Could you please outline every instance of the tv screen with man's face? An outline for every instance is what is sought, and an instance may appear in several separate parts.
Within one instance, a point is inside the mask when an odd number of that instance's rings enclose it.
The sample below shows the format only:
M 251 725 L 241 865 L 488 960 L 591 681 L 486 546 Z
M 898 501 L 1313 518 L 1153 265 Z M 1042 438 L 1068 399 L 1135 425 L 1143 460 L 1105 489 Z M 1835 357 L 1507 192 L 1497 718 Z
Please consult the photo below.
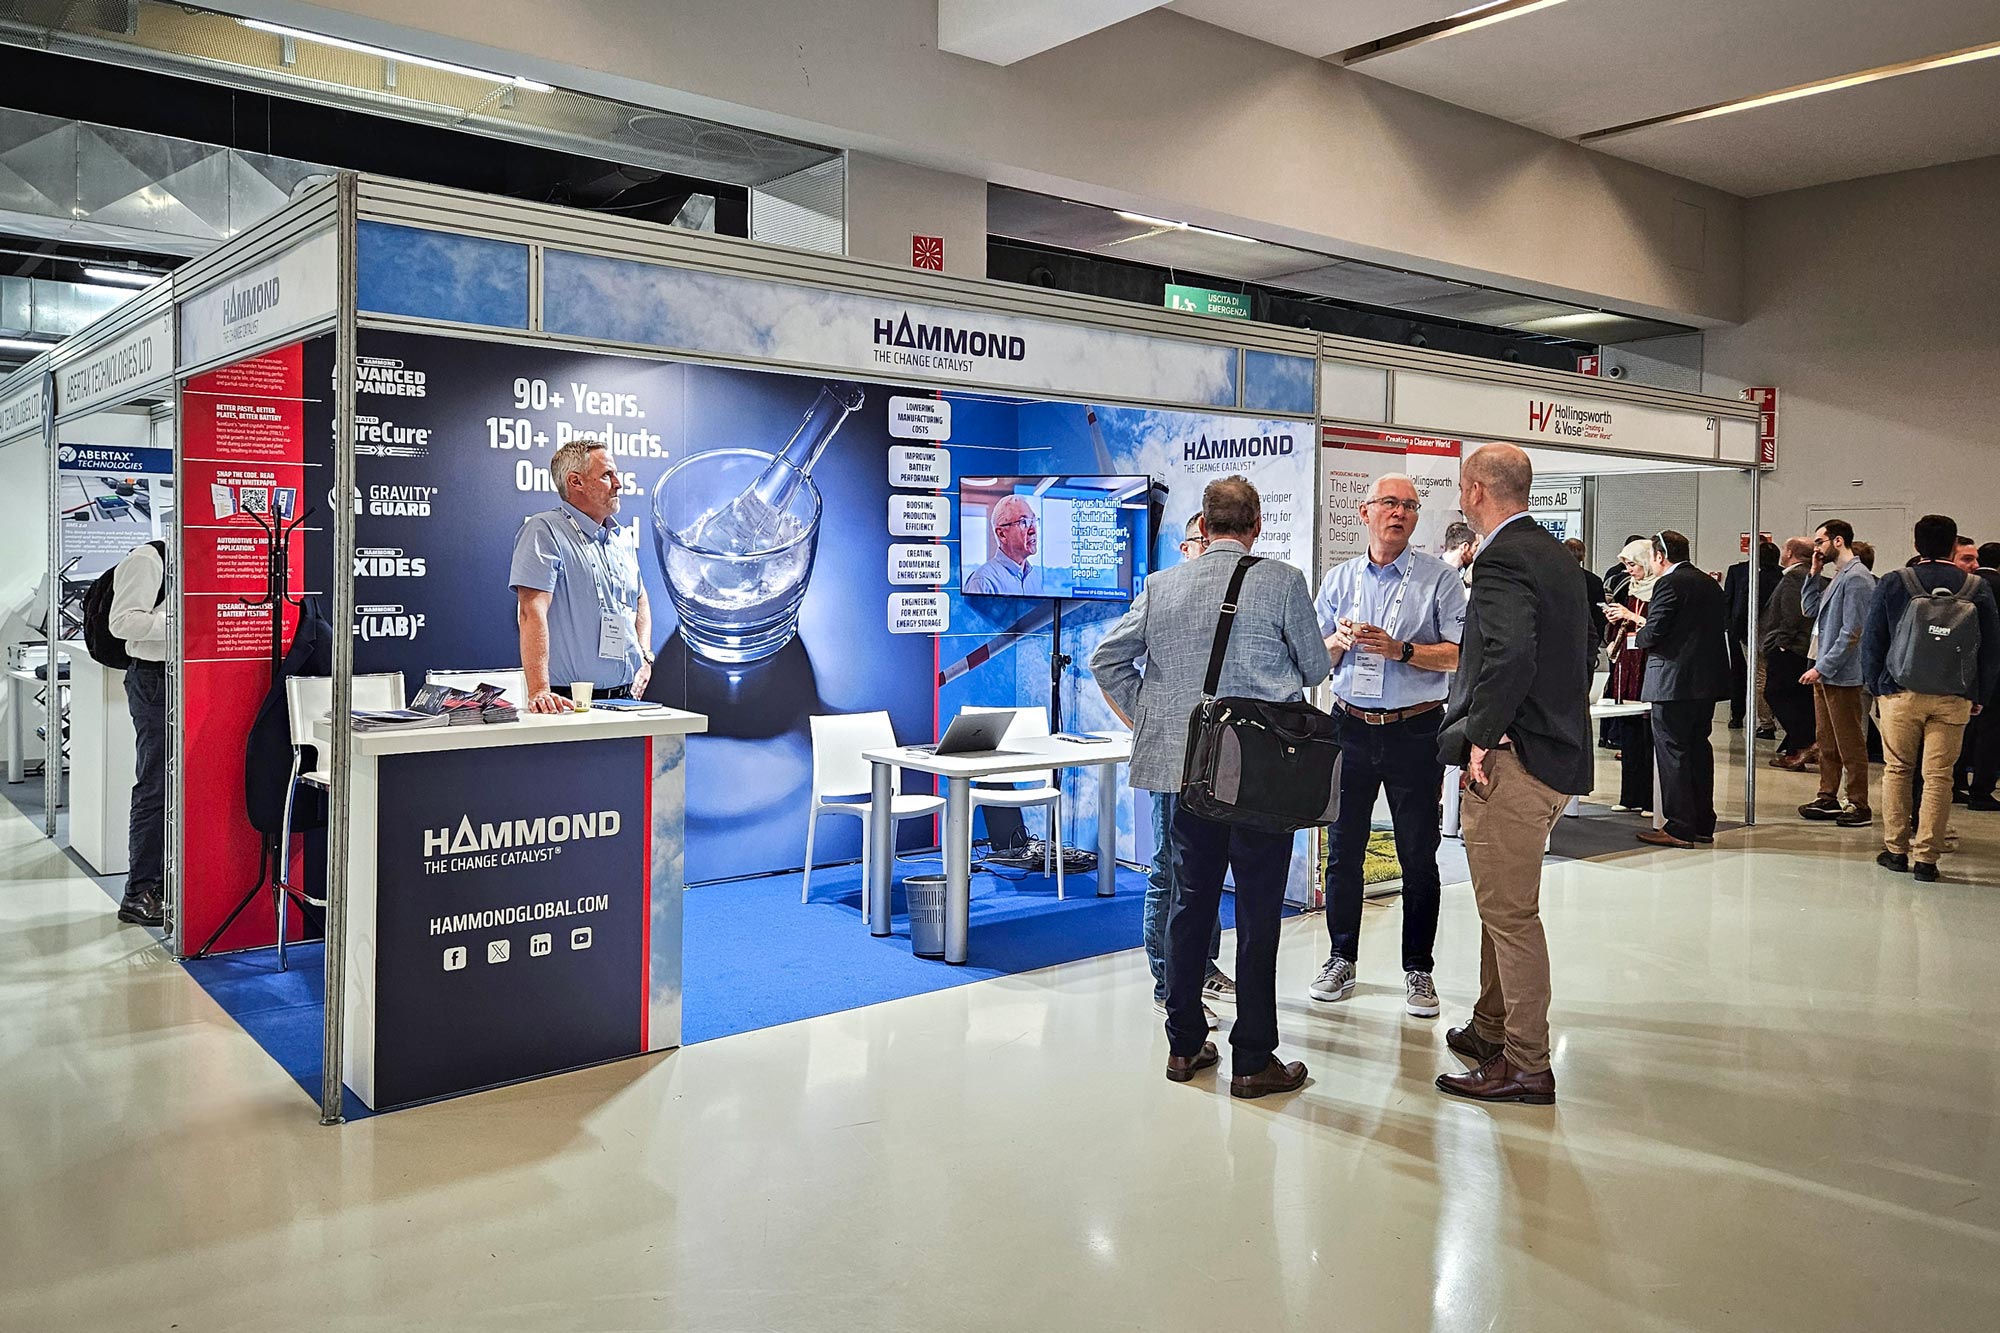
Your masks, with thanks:
M 967 595 L 1122 601 L 1132 599 L 1145 576 L 1151 479 L 1144 476 L 1041 476 L 1033 477 L 966 477 L 959 486 L 962 589 Z

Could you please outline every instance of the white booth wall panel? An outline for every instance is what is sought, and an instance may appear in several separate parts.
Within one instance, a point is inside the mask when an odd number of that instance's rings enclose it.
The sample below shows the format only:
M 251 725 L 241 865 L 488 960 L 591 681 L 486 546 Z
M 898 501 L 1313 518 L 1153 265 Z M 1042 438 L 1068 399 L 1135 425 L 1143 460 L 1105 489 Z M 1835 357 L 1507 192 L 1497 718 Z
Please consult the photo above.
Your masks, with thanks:
M 40 438 L 30 437 L 0 447 L 0 643 L 11 644 L 39 637 L 27 628 L 41 617 L 30 605 L 46 571 L 48 527 L 48 453 Z
M 1554 444 L 1702 460 L 1714 459 L 1716 446 L 1714 419 L 1695 411 L 1660 408 L 1618 399 L 1602 399 L 1573 394 L 1559 395 L 1538 386 L 1501 383 L 1398 370 L 1393 387 L 1393 420 L 1400 426 L 1433 430 L 1463 437 L 1489 436 L 1522 440 L 1544 440 Z
M 104 411 L 58 423 L 58 442 L 62 444 L 115 446 L 125 448 L 171 447 L 171 440 L 161 447 L 149 418 L 144 413 Z
M 1700 509 L 1698 472 L 1677 472 L 1598 476 L 1595 482 L 1595 497 L 1590 523 L 1590 557 L 1600 573 L 1616 559 L 1625 537 L 1635 533 L 1649 537 L 1667 527 L 1692 535 L 1697 531 Z
M 1723 461 L 1737 463 L 1756 463 L 1759 457 L 1759 429 L 1757 423 L 1745 419 L 1725 418 L 1719 422 L 1720 456 Z
M 1320 387 L 1320 413 L 1325 418 L 1370 423 L 1389 422 L 1388 407 L 1389 372 L 1382 368 L 1322 360 L 1319 367 Z

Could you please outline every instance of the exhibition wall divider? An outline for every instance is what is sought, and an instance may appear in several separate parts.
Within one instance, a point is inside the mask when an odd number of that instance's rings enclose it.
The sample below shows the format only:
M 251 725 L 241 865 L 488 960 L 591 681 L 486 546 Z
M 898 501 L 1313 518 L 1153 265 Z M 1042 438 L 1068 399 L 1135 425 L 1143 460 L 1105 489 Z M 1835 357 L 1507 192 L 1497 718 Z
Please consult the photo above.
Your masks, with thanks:
M 803 864 L 813 714 L 886 710 L 903 740 L 927 739 L 962 705 L 1052 706 L 1071 730 L 1114 724 L 1081 664 L 1124 607 L 1101 579 L 1166 567 L 1207 480 L 1242 471 L 1265 493 L 1265 553 L 1317 575 L 1321 422 L 1412 424 L 1486 440 L 1523 436 L 1459 416 L 1527 395 L 1603 452 L 1672 453 L 1693 421 L 1736 421 L 1735 406 L 1565 376 L 986 281 L 967 280 L 346 173 L 146 293 L 144 311 L 85 333 L 0 383 L 0 437 L 40 425 L 30 406 L 65 366 L 141 326 L 162 338 L 144 387 L 176 391 L 171 899 L 178 955 L 200 946 L 256 882 L 261 834 L 244 816 L 243 738 L 267 686 L 270 620 L 291 644 L 302 607 L 251 605 L 276 566 L 286 597 L 327 604 L 334 719 L 347 718 L 355 676 L 398 671 L 410 691 L 430 672 L 519 669 L 510 559 L 522 520 L 553 505 L 547 462 L 560 443 L 585 435 L 609 444 L 622 482 L 622 540 L 636 549 L 657 658 L 645 696 L 705 720 L 673 763 L 673 845 L 650 841 L 655 886 L 787 872 Z M 298 842 L 279 851 L 293 871 L 325 886 L 323 1121 L 338 1122 L 349 1053 L 350 886 L 366 882 L 370 933 L 392 929 L 373 913 L 379 875 L 413 873 L 444 908 L 394 927 L 422 940 L 366 935 L 368 950 L 424 946 L 419 990 L 476 982 L 457 922 L 531 909 L 532 869 L 443 873 L 493 830 L 583 827 L 575 784 L 511 776 L 501 751 L 377 826 L 379 864 L 351 865 L 349 823 L 360 799 L 376 820 L 375 754 L 339 724 L 328 729 L 324 867 Z M 725 520 L 761 476 L 786 476 L 784 538 L 748 557 L 723 559 L 689 534 Z M 1033 504 L 1042 543 L 1036 578 L 987 596 L 966 577 L 995 563 L 1004 494 Z M 1132 544 L 1091 482 L 1138 478 L 1148 540 Z M 1120 794 L 1120 859 L 1148 859 L 1146 806 Z M 1075 843 L 1090 845 L 1095 772 L 1067 775 Z M 274 914 L 258 909 L 230 924 L 217 949 L 270 944 Z M 858 830 L 826 830 L 814 859 L 853 859 Z M 298 526 L 275 560 L 268 535 L 281 522 Z M 1294 872 L 1310 883 L 1314 858 L 1304 838 Z M 1373 376 L 1380 404 L 1357 412 Z M 616 810 L 589 827 L 628 828 Z M 908 845 L 934 841 L 914 820 Z

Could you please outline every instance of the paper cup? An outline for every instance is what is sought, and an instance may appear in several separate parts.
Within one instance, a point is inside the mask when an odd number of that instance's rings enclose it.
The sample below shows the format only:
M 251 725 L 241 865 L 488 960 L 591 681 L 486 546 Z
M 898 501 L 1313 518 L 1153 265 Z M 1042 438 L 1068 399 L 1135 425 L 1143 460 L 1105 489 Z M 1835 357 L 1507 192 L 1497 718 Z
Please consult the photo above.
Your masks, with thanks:
M 589 682 L 575 682 L 570 685 L 569 692 L 574 708 L 578 711 L 589 711 L 591 704 L 593 685 Z

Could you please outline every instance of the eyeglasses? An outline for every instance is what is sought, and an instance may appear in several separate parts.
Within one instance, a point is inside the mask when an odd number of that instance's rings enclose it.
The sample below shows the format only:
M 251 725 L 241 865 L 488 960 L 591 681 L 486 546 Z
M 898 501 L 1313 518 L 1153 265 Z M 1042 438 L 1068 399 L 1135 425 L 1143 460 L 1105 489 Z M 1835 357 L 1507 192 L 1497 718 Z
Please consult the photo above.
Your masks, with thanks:
M 1404 499 L 1393 497 L 1379 497 L 1368 501 L 1366 503 L 1385 506 L 1412 514 L 1418 513 L 1422 507 L 1417 499 Z
M 1023 517 L 996 525 L 995 531 L 1003 531 L 1009 528 L 1018 527 L 1024 527 L 1029 531 L 1037 531 L 1038 527 L 1036 520 L 1031 517 Z

